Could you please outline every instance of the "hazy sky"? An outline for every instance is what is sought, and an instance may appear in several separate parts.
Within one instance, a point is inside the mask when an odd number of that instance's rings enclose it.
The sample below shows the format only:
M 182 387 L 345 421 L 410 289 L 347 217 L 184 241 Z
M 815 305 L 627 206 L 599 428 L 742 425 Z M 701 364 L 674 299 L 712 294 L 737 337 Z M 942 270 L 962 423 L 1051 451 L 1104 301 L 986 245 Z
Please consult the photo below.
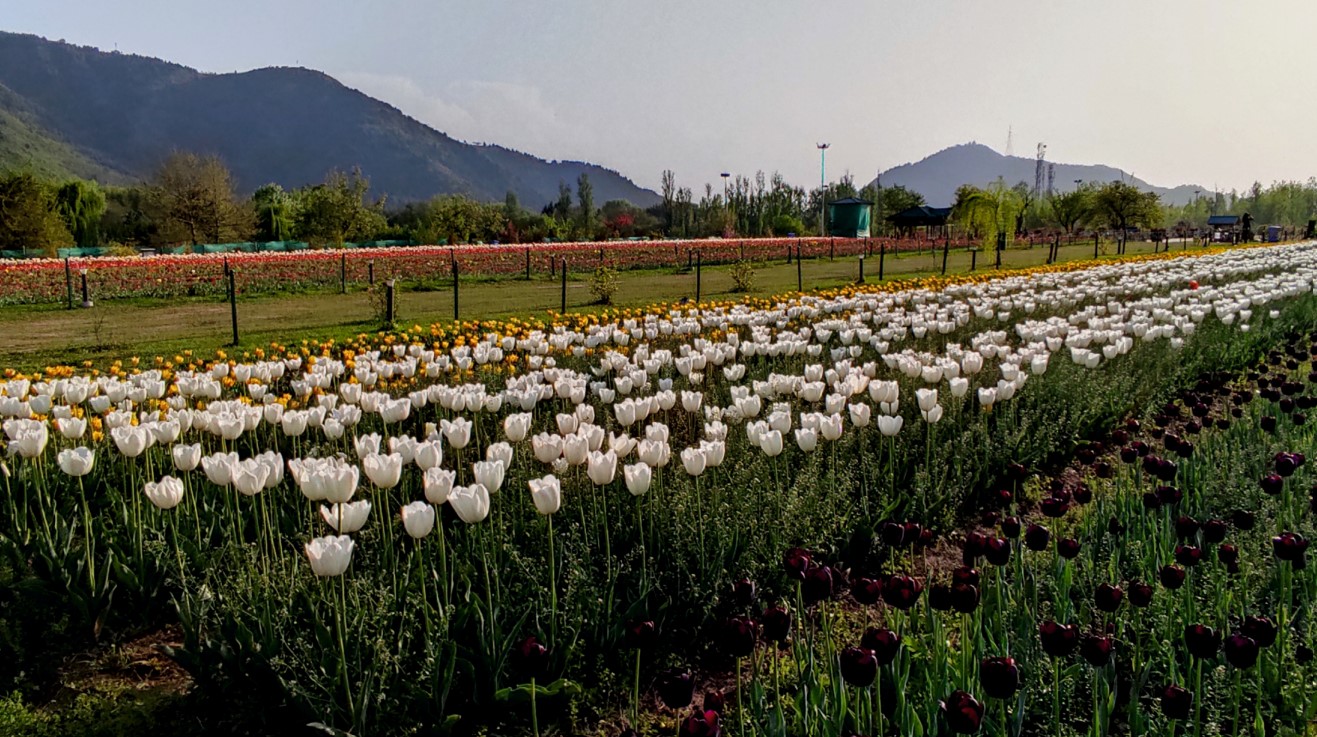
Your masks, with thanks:
M 469 141 L 496 142 L 551 159 L 587 159 L 616 169 L 653 188 L 665 167 L 697 190 L 723 172 L 780 171 L 797 185 L 818 182 L 818 141 L 829 141 L 828 179 L 849 171 L 861 183 L 882 170 L 973 139 L 1002 151 L 1012 126 L 1016 155 L 1032 156 L 1037 141 L 1049 143 L 1049 161 L 1115 165 L 1153 183 L 1246 188 L 1253 180 L 1305 179 L 1317 173 L 1317 69 L 1313 39 L 1317 26 L 1317 4 L 1312 0 L 851 0 L 768 0 L 725 2 L 713 0 L 207 0 L 0 0 L 0 28 L 159 57 L 215 73 L 289 64 L 319 69 L 451 135 Z

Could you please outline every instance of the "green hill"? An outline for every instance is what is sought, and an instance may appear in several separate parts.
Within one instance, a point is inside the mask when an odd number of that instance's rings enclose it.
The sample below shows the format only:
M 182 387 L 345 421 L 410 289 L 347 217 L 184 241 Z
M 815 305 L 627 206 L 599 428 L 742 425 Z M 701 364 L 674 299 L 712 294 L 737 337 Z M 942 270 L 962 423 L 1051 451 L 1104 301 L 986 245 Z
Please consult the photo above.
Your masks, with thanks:
M 0 98 L 0 113 L 8 113 L 5 139 L 15 141 L 0 148 L 0 167 L 29 160 L 38 165 L 112 176 L 147 177 L 172 150 L 218 155 L 229 166 L 239 187 L 247 192 L 270 181 L 291 188 L 321 181 L 329 171 L 359 168 L 372 180 L 372 190 L 396 201 L 423 200 L 437 194 L 461 193 L 485 201 L 500 200 L 510 189 L 530 208 L 556 200 L 559 182 L 574 183 L 581 172 L 589 173 L 597 202 L 621 198 L 643 207 L 657 203 L 658 196 L 611 170 L 583 162 L 552 162 L 497 146 L 478 146 L 458 141 L 415 120 L 395 108 L 345 86 L 321 72 L 299 68 L 268 68 L 233 74 L 209 74 L 153 58 L 106 52 L 25 35 L 0 32 L 0 82 L 9 92 Z

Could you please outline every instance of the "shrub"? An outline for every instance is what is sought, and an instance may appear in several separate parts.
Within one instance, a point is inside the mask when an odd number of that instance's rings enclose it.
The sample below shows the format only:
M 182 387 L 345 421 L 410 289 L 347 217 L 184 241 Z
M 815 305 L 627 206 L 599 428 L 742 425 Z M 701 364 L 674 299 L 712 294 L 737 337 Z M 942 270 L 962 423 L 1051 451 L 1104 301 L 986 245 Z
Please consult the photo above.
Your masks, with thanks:
M 733 264 L 731 271 L 731 276 L 734 284 L 733 291 L 737 293 L 745 293 L 753 291 L 756 273 L 751 262 L 747 260 L 739 260 Z
M 611 305 L 616 294 L 620 287 L 618 274 L 616 270 L 607 266 L 601 266 L 596 268 L 591 280 L 590 290 L 594 299 L 593 303 L 601 305 Z

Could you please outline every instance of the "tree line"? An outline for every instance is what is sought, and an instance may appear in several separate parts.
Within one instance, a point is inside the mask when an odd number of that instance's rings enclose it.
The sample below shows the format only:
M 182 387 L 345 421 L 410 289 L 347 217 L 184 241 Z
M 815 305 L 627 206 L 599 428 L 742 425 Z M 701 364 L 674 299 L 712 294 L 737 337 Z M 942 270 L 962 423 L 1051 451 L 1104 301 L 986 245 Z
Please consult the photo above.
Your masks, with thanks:
M 573 187 L 562 181 L 555 201 L 527 209 L 510 191 L 503 202 L 480 202 L 462 195 L 440 195 L 426 201 L 391 206 L 386 197 L 372 195 L 369 180 L 358 171 L 332 172 L 321 182 L 286 191 L 278 184 L 265 184 L 249 196 L 239 195 L 227 166 L 217 157 L 176 151 L 145 182 L 128 186 L 106 186 L 83 180 L 49 181 L 23 170 L 0 175 L 0 250 L 52 252 L 60 247 L 107 247 L 125 250 L 243 241 L 301 241 L 320 248 L 352 242 L 395 241 L 418 243 L 528 242 L 646 237 L 752 237 L 818 234 L 823 231 L 824 203 L 855 196 L 872 203 L 873 234 L 893 235 L 888 216 L 926 202 L 920 194 L 899 186 L 882 187 L 876 182 L 857 189 L 849 176 L 812 190 L 788 184 L 780 174 L 725 177 L 721 192 L 707 183 L 697 200 L 691 188 L 679 186 L 672 170 L 662 172 L 659 203 L 646 209 L 618 199 L 596 205 L 588 175 L 582 173 Z M 1009 187 L 1002 180 L 985 187 L 965 185 L 958 189 L 950 221 L 968 237 L 1005 245 L 1022 234 L 1042 231 L 1074 234 L 1086 229 L 1109 229 L 1123 235 L 1133 229 L 1169 229 L 1183 235 L 1201 230 L 1210 214 L 1251 214 L 1255 223 L 1303 228 L 1317 211 L 1317 178 L 1304 183 L 1282 182 L 1266 187 L 1256 183 L 1247 193 L 1209 194 L 1182 206 L 1164 205 L 1157 196 L 1122 182 L 1084 184 L 1072 191 L 1040 196 L 1024 182 Z

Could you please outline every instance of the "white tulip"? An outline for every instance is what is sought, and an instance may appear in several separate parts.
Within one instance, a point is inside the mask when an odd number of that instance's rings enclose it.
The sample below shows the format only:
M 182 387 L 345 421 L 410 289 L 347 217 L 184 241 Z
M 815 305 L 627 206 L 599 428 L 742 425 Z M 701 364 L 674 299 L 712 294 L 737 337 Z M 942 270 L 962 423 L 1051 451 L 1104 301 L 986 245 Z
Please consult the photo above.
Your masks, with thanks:
M 798 428 L 794 431 L 798 447 L 803 451 L 807 453 L 815 450 L 818 442 L 818 432 L 812 428 Z
M 902 428 L 904 420 L 902 416 L 878 415 L 877 422 L 881 434 L 888 437 L 892 437 L 898 434 Z
M 465 418 L 459 417 L 452 421 L 442 419 L 440 423 L 446 442 L 455 449 L 462 449 L 470 442 L 472 427 L 471 421 Z
M 442 444 L 439 440 L 428 440 L 417 443 L 414 452 L 414 460 L 417 466 L 424 472 L 441 465 L 443 457 Z
M 506 467 L 502 461 L 480 461 L 473 464 L 473 476 L 477 483 L 485 487 L 490 494 L 497 493 L 502 487 Z
M 518 413 L 507 416 L 504 421 L 503 425 L 505 437 L 511 442 L 515 443 L 523 441 L 527 436 L 530 429 L 532 417 L 531 413 Z
M 855 427 L 860 428 L 866 427 L 871 423 L 872 417 L 871 413 L 872 409 L 869 405 L 861 403 L 847 405 L 851 422 Z
M 707 460 L 703 451 L 698 448 L 687 448 L 681 451 L 680 456 L 682 463 L 684 469 L 688 475 L 695 477 L 702 475 L 707 466 Z
M 83 477 L 93 470 L 95 463 L 95 455 L 94 450 L 84 447 L 62 450 L 57 456 L 57 464 L 64 473 L 72 477 Z
M 435 467 L 426 470 L 423 475 L 423 490 L 427 501 L 434 505 L 442 505 L 447 501 L 454 487 L 455 477 L 456 472 Z
M 642 462 L 624 466 L 623 473 L 626 486 L 629 492 L 635 496 L 643 495 L 649 490 L 652 480 L 652 471 L 648 464 Z
M 468 524 L 475 524 L 481 522 L 488 516 L 490 508 L 490 496 L 487 490 L 479 484 L 464 487 L 462 486 L 454 487 L 448 498 L 448 502 L 462 521 Z
M 539 479 L 529 479 L 528 484 L 533 502 L 538 513 L 545 516 L 552 515 L 560 509 L 561 503 L 561 485 L 559 479 L 551 474 Z
M 148 499 L 158 508 L 162 510 L 170 510 L 177 506 L 182 501 L 184 494 L 184 485 L 180 479 L 166 475 L 158 482 L 145 482 L 144 492 Z
M 342 575 L 350 564 L 355 541 L 345 535 L 316 538 L 306 544 L 305 550 L 313 572 L 317 577 L 331 577 Z
M 602 486 L 611 483 L 615 478 L 618 461 L 618 455 L 611 450 L 607 452 L 591 451 L 588 456 L 587 475 L 595 485 Z
M 409 536 L 415 539 L 423 539 L 433 531 L 436 519 L 436 512 L 434 507 L 424 502 L 416 501 L 401 507 L 401 518 L 405 529 Z
M 394 488 L 400 482 L 403 460 L 401 454 L 393 453 L 386 455 L 376 453 L 368 455 L 362 459 L 362 467 L 367 477 L 374 486 L 384 489 Z
M 338 503 L 328 507 L 324 505 L 320 505 L 320 514 L 327 524 L 341 534 L 355 533 L 364 527 L 371 509 L 371 504 L 366 499 L 354 502 L 346 503 Z

